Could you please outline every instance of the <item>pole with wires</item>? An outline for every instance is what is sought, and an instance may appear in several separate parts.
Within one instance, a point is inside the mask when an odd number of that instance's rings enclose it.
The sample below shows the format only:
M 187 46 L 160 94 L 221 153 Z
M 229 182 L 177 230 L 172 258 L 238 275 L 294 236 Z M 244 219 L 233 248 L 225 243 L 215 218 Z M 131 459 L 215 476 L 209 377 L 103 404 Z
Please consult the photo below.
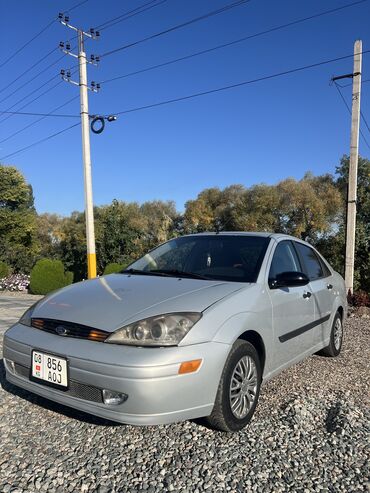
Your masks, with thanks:
M 61 20 L 62 24 L 76 31 L 78 36 L 78 55 L 71 53 L 69 43 L 60 43 L 60 47 L 68 54 L 78 59 L 79 67 L 79 82 L 72 81 L 70 71 L 66 73 L 63 69 L 61 72 L 63 79 L 75 85 L 78 85 L 80 89 L 80 110 L 82 134 L 82 148 L 84 179 L 85 205 L 86 235 L 87 249 L 87 266 L 89 279 L 95 278 L 97 273 L 96 262 L 95 237 L 93 203 L 92 180 L 90 144 L 89 121 L 88 96 L 88 90 L 97 91 L 100 87 L 89 87 L 87 76 L 87 63 L 95 64 L 98 60 L 92 55 L 88 63 L 84 46 L 84 36 L 95 39 L 99 36 L 99 32 L 92 30 L 88 33 L 81 30 L 70 25 L 68 16 L 63 16 Z
M 79 65 L 80 95 L 81 113 L 82 143 L 84 174 L 85 200 L 86 232 L 87 252 L 88 279 L 96 277 L 96 262 L 95 237 L 93 207 L 92 181 L 89 124 L 88 97 L 87 74 L 87 69 L 86 54 L 84 50 L 84 33 L 79 30 L 78 35 L 79 55 L 78 53 Z
M 350 154 L 350 158 L 348 180 L 347 205 L 346 236 L 345 267 L 345 282 L 347 294 L 351 295 L 353 291 L 354 269 L 355 249 L 356 216 L 357 202 L 357 177 L 359 149 L 360 117 L 361 113 L 360 105 L 361 99 L 361 81 L 362 59 L 362 40 L 356 40 L 354 47 L 354 69 L 353 73 L 331 78 L 333 82 L 345 78 L 352 78 L 352 100 L 351 123 Z
M 356 212 L 357 198 L 357 178 L 359 146 L 360 110 L 361 88 L 362 49 L 362 40 L 356 40 L 354 48 L 354 70 L 352 94 L 352 113 L 351 130 L 350 153 L 349 175 L 348 180 L 347 215 L 346 242 L 345 269 L 345 280 L 347 293 L 353 294 L 354 265 L 355 247 Z

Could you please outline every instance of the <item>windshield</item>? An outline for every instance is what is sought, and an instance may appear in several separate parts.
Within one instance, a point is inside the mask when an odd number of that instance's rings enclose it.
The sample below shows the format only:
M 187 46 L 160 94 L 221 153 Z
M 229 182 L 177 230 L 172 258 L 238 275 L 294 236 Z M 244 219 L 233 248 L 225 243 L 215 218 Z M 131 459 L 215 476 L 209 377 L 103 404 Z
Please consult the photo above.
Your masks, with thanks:
M 156 248 L 129 266 L 126 271 L 134 274 L 142 271 L 146 273 L 172 275 L 202 279 L 244 282 L 256 282 L 262 261 L 269 242 L 269 237 L 234 235 L 219 235 L 189 236 L 176 238 Z

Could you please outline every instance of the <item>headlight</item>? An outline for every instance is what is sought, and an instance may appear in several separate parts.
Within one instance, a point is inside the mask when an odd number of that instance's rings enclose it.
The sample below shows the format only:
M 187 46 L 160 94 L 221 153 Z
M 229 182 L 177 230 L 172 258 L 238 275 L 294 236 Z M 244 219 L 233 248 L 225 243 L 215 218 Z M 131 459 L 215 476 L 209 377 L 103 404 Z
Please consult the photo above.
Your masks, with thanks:
M 120 328 L 107 338 L 105 342 L 110 343 L 131 345 L 140 346 L 177 346 L 193 326 L 201 317 L 201 313 L 173 313 L 147 318 Z
M 19 320 L 19 323 L 27 326 L 31 327 L 31 320 L 33 312 L 39 302 L 39 301 L 35 303 L 32 306 L 26 310 Z

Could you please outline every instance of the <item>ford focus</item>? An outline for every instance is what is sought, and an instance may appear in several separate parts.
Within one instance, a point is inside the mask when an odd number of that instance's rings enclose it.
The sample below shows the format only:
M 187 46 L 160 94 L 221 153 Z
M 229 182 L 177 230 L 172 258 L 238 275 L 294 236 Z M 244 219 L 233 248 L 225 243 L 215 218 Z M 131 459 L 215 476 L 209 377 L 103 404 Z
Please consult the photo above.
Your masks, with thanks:
M 202 417 L 214 428 L 225 431 L 239 431 L 250 421 L 257 405 L 261 384 L 314 352 L 334 357 L 340 354 L 347 308 L 344 280 L 310 244 L 290 236 L 265 233 L 232 233 L 194 234 L 173 239 L 152 250 L 121 272 L 74 284 L 49 294 L 32 306 L 4 335 L 4 359 L 7 379 L 13 384 L 57 402 L 113 421 L 137 425 L 162 424 Z

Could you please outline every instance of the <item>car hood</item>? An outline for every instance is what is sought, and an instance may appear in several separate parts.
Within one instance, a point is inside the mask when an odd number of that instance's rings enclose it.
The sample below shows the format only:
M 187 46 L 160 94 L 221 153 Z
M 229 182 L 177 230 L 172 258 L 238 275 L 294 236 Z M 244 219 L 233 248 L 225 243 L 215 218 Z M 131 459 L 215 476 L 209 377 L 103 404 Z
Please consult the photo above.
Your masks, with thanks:
M 240 283 L 214 281 L 167 277 L 117 274 L 113 274 L 68 286 L 45 297 L 36 307 L 32 316 L 39 318 L 47 318 L 77 323 L 112 332 L 126 324 L 148 317 L 164 313 L 179 312 L 201 312 L 226 296 L 246 286 Z

